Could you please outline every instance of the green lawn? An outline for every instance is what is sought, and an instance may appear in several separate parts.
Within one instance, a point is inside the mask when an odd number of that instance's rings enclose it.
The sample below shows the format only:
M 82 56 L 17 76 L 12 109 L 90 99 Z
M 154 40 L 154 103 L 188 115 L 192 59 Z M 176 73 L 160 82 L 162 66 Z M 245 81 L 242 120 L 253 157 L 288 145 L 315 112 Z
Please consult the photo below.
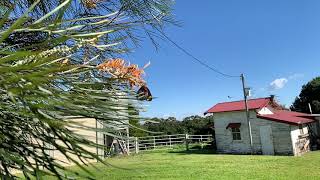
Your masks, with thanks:
M 247 155 L 229 155 L 209 154 L 208 152 L 196 151 L 191 151 L 191 153 L 186 153 L 177 149 L 175 150 L 164 150 L 154 151 L 126 157 L 118 157 L 107 160 L 107 162 L 120 168 L 112 167 L 107 167 L 100 164 L 95 165 L 101 170 L 96 170 L 93 168 L 88 168 L 96 175 L 96 179 L 162 179 L 320 179 L 320 152 L 310 152 L 301 157 L 281 156 L 261 156 L 257 155 L 253 156 Z

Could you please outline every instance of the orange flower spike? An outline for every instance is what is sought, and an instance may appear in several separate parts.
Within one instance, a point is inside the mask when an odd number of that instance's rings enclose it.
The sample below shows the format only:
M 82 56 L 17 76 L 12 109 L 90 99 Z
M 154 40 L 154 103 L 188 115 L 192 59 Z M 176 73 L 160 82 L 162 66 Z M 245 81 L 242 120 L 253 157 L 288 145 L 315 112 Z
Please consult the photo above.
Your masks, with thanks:
M 105 71 L 116 77 L 126 79 L 128 82 L 130 86 L 134 86 L 143 85 L 145 84 L 145 82 L 142 77 L 143 73 L 144 75 L 144 69 L 151 63 L 149 63 L 146 65 L 141 69 L 136 65 L 134 65 L 126 64 L 124 60 L 119 58 L 117 59 L 109 60 L 97 66 L 98 69 L 102 71 Z

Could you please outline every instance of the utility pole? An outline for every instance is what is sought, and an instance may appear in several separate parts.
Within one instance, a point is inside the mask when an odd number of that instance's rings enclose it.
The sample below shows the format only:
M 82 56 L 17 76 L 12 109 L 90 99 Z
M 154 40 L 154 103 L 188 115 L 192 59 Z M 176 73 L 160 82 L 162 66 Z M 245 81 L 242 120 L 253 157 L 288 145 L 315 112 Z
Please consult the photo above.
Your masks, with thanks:
M 308 107 L 309 107 L 310 114 L 313 114 L 311 105 L 312 104 L 308 103 Z
M 250 144 L 251 154 L 253 154 L 253 148 L 252 135 L 251 126 L 250 117 L 248 103 L 248 98 L 247 100 L 248 93 L 247 88 L 245 86 L 245 81 L 244 74 L 241 74 L 241 78 L 243 90 L 245 104 L 246 116 L 248 127 L 249 136 Z

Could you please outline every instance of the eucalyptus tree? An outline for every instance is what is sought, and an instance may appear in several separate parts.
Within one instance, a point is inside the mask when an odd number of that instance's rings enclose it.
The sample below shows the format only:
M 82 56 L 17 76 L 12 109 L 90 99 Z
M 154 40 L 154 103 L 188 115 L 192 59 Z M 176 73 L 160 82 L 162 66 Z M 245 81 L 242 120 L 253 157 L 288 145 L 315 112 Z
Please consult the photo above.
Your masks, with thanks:
M 34 176 L 40 179 L 44 174 L 54 175 L 60 179 L 68 177 L 64 172 L 65 168 L 55 159 L 48 154 L 48 150 L 55 150 L 60 152 L 69 160 L 85 170 L 85 166 L 80 164 L 79 160 L 86 164 L 86 159 L 96 159 L 104 163 L 96 154 L 86 150 L 85 146 L 99 147 L 99 145 L 92 142 L 70 130 L 74 126 L 93 131 L 107 131 L 103 129 L 93 129 L 69 120 L 69 116 L 81 116 L 94 118 L 106 124 L 112 123 L 119 118 L 128 118 L 128 104 L 122 100 L 131 101 L 130 105 L 137 106 L 133 109 L 139 109 L 134 87 L 146 86 L 142 78 L 143 68 L 125 63 L 123 60 L 113 59 L 129 51 L 138 40 L 139 35 L 143 32 L 154 42 L 158 32 L 166 23 L 171 21 L 170 9 L 172 1 L 166 0 L 84 0 L 1 0 L 0 5 L 1 10 L 0 31 L 0 160 L 0 173 L 3 178 L 14 178 L 14 171 L 19 169 L 27 179 Z

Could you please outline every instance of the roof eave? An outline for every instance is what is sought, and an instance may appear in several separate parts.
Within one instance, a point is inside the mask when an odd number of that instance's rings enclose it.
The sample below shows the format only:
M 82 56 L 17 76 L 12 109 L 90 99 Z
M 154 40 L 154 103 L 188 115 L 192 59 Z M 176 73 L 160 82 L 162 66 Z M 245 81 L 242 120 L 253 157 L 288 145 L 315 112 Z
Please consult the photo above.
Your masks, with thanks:
M 269 117 L 257 115 L 257 118 L 265 119 L 268 120 L 281 123 L 293 125 L 297 126 L 305 124 L 309 124 L 314 122 L 315 121 L 311 119 L 309 119 L 313 121 L 312 122 L 300 123 L 291 122 L 287 121 L 280 120 Z

